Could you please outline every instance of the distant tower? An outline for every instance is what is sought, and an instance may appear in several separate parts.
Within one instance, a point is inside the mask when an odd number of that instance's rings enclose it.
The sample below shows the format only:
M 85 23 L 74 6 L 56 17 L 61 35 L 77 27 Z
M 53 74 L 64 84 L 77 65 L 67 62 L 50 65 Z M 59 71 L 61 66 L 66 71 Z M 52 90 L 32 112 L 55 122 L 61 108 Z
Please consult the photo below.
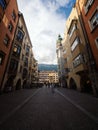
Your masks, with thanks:
M 56 51 L 57 55 L 58 67 L 58 74 L 60 85 L 63 86 L 62 78 L 64 74 L 64 63 L 63 52 L 62 39 L 60 35 L 58 35 L 58 39 L 56 43 Z

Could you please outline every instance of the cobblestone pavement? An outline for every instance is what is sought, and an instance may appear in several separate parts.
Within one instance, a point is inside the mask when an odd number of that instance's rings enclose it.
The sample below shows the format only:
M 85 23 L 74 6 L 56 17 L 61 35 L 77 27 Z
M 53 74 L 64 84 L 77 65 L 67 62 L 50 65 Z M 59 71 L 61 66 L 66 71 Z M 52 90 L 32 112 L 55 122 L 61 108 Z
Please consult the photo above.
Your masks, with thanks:
M 0 96 L 0 103 L 1 101 L 0 108 L 0 118 L 1 122 L 0 126 L 0 130 L 98 130 L 98 121 L 97 123 L 98 115 L 98 99 L 90 95 L 80 93 L 72 90 L 59 88 L 54 90 L 56 91 L 52 91 L 51 88 L 44 88 L 46 87 L 35 90 L 37 89 L 24 90 L 18 91 L 17 92 L 3 95 Z M 9 116 L 5 116 L 9 114 Z M 6 117 L 8 118 L 3 118 Z

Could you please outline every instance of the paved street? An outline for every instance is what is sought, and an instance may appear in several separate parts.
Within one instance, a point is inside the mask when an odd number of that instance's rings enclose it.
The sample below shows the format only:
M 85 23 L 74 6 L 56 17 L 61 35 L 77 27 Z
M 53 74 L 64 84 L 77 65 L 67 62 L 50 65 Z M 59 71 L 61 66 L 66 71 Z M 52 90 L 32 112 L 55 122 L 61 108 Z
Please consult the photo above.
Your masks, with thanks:
M 76 91 L 68 89 L 63 88 L 55 89 L 54 92 L 50 88 L 42 87 L 44 88 L 34 89 L 27 89 L 16 91 L 17 92 L 1 95 L 0 96 L 0 130 L 98 130 L 98 98 L 96 98 L 91 95 L 86 94 L 84 93 L 80 93 Z

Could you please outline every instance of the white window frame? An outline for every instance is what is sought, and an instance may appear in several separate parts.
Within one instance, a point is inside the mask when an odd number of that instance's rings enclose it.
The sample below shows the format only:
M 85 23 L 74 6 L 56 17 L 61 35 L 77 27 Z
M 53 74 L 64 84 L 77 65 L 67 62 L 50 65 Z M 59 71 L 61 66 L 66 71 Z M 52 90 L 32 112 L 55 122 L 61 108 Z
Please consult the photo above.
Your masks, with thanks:
M 71 37 L 73 33 L 77 28 L 77 25 L 75 23 L 71 28 L 69 33 L 69 37 Z
M 95 40 L 95 43 L 98 50 L 98 36 Z
M 75 51 L 74 50 L 76 47 L 80 42 L 80 37 L 78 37 L 80 36 L 76 37 L 71 47 L 71 51 Z
M 87 1 L 84 7 L 85 13 L 87 13 L 92 5 L 94 1 L 95 0 L 87 0 Z
M 92 15 L 89 21 L 89 26 L 90 26 L 91 31 L 94 30 L 98 26 L 98 6 Z M 97 25 L 94 25 L 94 23 Z M 97 14 L 97 15 L 96 15 Z M 97 17 L 96 16 L 97 16 Z M 93 21 L 93 22 L 92 22 Z M 96 23 L 95 22 L 96 22 Z

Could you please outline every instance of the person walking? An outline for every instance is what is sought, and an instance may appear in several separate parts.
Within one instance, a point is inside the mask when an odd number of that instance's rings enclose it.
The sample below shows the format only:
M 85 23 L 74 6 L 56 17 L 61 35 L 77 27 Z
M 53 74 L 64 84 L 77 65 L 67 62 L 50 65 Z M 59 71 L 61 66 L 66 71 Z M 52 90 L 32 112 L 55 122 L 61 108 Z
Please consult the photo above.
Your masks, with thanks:
M 51 87 L 52 93 L 54 93 L 54 84 L 52 82 Z

